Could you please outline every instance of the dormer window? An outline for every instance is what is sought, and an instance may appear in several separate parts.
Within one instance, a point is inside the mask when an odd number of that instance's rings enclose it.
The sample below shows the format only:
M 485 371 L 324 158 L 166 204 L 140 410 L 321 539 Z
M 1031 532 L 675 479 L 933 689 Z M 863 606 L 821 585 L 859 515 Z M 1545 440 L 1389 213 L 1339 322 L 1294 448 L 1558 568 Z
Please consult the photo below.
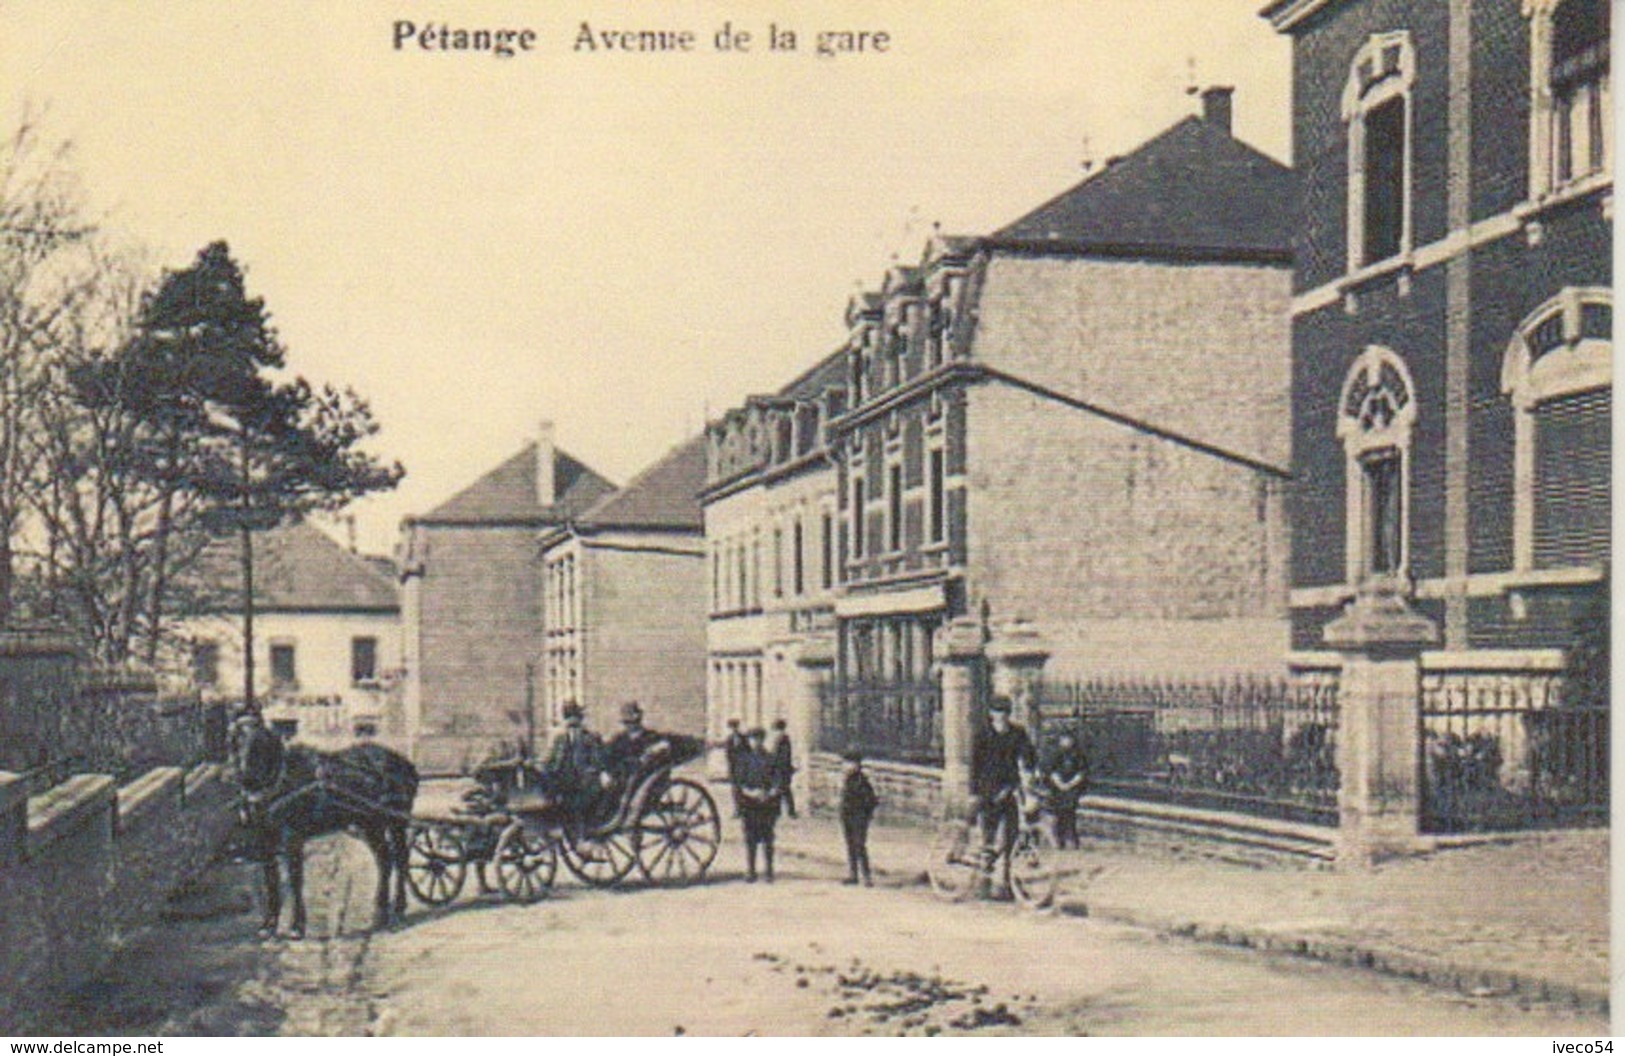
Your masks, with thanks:
M 1414 79 L 1414 55 L 1409 36 L 1404 31 L 1373 36 L 1356 56 L 1343 94 L 1342 111 L 1348 126 L 1348 264 L 1351 272 L 1405 254 L 1411 247 L 1411 89 Z

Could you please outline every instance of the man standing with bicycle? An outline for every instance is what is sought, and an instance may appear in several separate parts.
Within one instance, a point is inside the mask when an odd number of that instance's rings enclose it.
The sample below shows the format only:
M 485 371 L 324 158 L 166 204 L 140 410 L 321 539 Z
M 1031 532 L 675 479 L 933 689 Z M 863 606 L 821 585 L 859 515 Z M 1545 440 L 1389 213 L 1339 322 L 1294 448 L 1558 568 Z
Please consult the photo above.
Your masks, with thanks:
M 983 844 L 983 893 L 988 894 L 994 861 L 1000 862 L 1001 876 L 995 897 L 1010 898 L 1010 855 L 1020 824 L 1020 790 L 1031 781 L 1035 765 L 1035 748 L 1025 729 L 1011 720 L 1011 701 L 1004 697 L 994 697 L 988 708 L 988 725 L 979 732 L 972 749 L 971 781 L 976 811 L 980 819 Z

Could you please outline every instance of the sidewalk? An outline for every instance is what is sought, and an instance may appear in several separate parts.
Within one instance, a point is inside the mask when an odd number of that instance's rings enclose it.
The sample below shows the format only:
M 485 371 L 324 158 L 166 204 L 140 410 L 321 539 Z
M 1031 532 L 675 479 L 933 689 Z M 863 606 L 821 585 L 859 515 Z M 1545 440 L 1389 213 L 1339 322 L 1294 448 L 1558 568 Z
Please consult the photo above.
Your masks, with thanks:
M 1568 1003 L 1607 1013 L 1609 989 L 1609 833 L 1606 829 L 1563 833 L 1440 851 L 1429 856 L 1393 861 L 1365 871 L 1250 868 L 1175 849 L 1153 849 L 1106 841 L 1087 842 L 1081 853 L 1091 866 L 1105 867 L 1083 890 L 1061 888 L 1060 912 L 1146 927 L 1168 935 L 1283 952 L 1399 975 L 1478 996 L 1513 994 Z M 932 836 L 923 828 L 875 826 L 869 843 L 878 878 L 890 884 L 920 881 Z M 777 841 L 784 854 L 844 866 L 844 845 L 834 819 L 781 820 Z

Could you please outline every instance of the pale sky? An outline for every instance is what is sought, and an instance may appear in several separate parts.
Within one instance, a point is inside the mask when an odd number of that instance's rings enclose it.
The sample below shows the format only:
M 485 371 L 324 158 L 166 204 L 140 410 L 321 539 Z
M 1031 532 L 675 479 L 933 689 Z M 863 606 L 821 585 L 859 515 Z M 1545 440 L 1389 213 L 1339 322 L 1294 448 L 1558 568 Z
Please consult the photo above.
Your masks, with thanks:
M 384 428 L 373 447 L 408 467 L 400 490 L 357 507 L 363 547 L 388 552 L 401 516 L 428 510 L 519 449 L 544 417 L 555 421 L 558 443 L 619 484 L 749 393 L 773 391 L 839 343 L 848 296 L 876 282 L 894 257 L 916 260 L 934 222 L 949 234 L 987 233 L 1080 180 L 1082 160 L 1125 152 L 1198 107 L 1185 90 L 1192 81 L 1236 86 L 1236 134 L 1270 155 L 1289 161 L 1289 45 L 1256 15 L 1262 0 L 1150 0 L 675 3 L 662 0 L 442 0 L 438 3 L 11 0 L 0 8 L 0 105 L 11 128 L 28 105 L 48 108 L 47 132 L 70 141 L 96 213 L 116 236 L 146 247 L 156 265 L 181 268 L 210 240 L 226 239 L 286 342 L 292 371 L 353 386 L 370 399 Z M 401 18 L 462 28 L 534 28 L 537 50 L 514 58 L 392 49 L 392 22 Z M 597 29 L 693 29 L 700 44 L 693 54 L 594 54 L 571 50 L 582 21 Z M 821 29 L 887 30 L 887 54 L 817 58 L 810 37 Z M 727 21 L 756 35 L 751 54 L 717 54 L 711 36 Z M 767 53 L 767 23 L 798 30 L 798 53 Z

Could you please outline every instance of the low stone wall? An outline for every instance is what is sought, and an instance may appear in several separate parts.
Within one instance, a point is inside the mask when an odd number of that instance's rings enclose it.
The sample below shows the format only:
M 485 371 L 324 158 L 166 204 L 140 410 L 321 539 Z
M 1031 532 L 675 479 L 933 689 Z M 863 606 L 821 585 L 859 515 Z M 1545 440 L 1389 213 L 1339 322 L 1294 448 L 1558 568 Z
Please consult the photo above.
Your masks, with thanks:
M 936 768 L 874 760 L 864 762 L 864 768 L 880 800 L 876 819 L 883 823 L 910 822 L 923 823 L 939 821 L 942 810 L 942 771 Z M 814 753 L 809 757 L 808 774 L 811 812 L 832 815 L 837 814 L 842 778 L 843 760 L 831 753 Z
M 119 788 L 109 775 L 79 774 L 36 796 L 28 796 L 27 782 L 12 773 L 0 772 L 0 996 L 0 1033 L 18 1027 L 32 998 L 80 983 L 95 970 L 118 943 L 154 920 L 167 893 L 206 864 L 232 824 L 231 796 L 215 766 L 204 765 L 188 774 L 173 766 L 154 769 Z

